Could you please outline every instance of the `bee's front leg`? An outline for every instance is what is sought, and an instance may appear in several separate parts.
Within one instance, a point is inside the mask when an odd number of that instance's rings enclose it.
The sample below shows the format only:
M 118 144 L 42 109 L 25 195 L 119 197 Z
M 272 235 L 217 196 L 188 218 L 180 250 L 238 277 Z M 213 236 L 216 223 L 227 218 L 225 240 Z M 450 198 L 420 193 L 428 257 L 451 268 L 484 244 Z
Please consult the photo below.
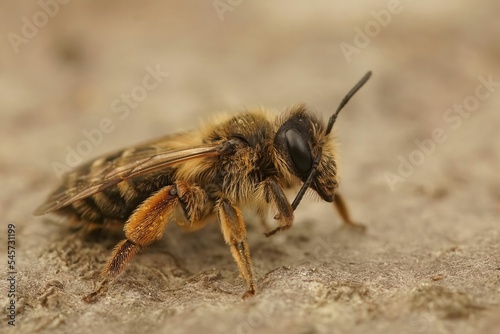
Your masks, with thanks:
M 278 221 L 280 226 L 264 234 L 268 237 L 276 233 L 276 232 L 288 229 L 292 226 L 294 214 L 293 213 L 293 209 L 285 195 L 280 185 L 272 178 L 269 178 L 262 182 L 261 187 L 263 187 L 264 195 L 267 202 L 271 202 L 275 205 L 278 212 L 274 218 Z
M 362 231 L 366 230 L 366 226 L 363 224 L 355 222 L 352 220 L 348 210 L 347 206 L 343 197 L 338 193 L 336 193 L 335 196 L 334 200 L 334 204 L 337 210 L 343 221 L 346 226 L 353 227 Z
M 221 199 L 217 202 L 216 211 L 220 222 L 223 235 L 226 242 L 230 247 L 233 256 L 238 266 L 242 276 L 247 284 L 247 290 L 242 297 L 244 298 L 255 295 L 256 291 L 256 286 L 254 280 L 250 254 L 248 245 L 246 240 L 247 236 L 245 225 L 242 215 L 241 210 L 225 199 Z

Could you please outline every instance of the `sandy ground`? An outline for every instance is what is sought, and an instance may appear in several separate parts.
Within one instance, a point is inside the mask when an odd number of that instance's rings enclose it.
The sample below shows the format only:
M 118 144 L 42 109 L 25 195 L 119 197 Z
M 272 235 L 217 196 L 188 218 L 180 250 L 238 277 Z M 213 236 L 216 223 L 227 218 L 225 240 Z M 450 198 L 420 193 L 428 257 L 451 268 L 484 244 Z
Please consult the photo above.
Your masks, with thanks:
M 7 224 L 15 224 L 16 269 L 16 327 L 10 327 L 2 315 L 0 332 L 35 333 L 286 333 L 500 333 L 500 111 L 500 26 L 498 1 L 482 1 L 480 5 L 465 0 L 441 5 L 434 1 L 411 2 L 357 1 L 355 5 L 320 0 L 309 6 L 282 1 L 256 5 L 248 1 L 142 2 L 97 0 L 54 5 L 55 1 L 27 2 L 2 1 L 0 17 L 0 165 L 1 177 L 0 206 L 3 218 L 0 241 L 2 272 L 0 303 L 4 315 L 8 308 Z M 51 216 L 33 217 L 31 212 L 59 182 L 54 165 L 64 165 L 70 150 L 81 149 L 83 160 L 165 134 L 198 126 L 202 119 L 222 110 L 235 111 L 260 104 L 278 109 L 304 101 L 326 120 L 346 92 L 369 69 L 375 74 L 340 116 L 335 129 L 341 152 L 342 188 L 355 218 L 369 226 L 365 234 L 343 228 L 330 204 L 305 200 L 296 213 L 295 227 L 268 240 L 251 211 L 246 216 L 259 293 L 253 299 L 241 300 L 244 286 L 216 223 L 194 233 L 185 233 L 170 224 L 162 241 L 138 255 L 102 300 L 89 306 L 80 299 L 93 288 L 97 275 L 116 240 L 88 241 L 68 232 L 66 220 Z M 139 91 L 144 79 L 152 69 L 160 69 L 159 83 L 127 108 L 122 96 Z M 98 128 L 105 119 L 113 127 L 94 144 L 85 147 L 85 132 Z

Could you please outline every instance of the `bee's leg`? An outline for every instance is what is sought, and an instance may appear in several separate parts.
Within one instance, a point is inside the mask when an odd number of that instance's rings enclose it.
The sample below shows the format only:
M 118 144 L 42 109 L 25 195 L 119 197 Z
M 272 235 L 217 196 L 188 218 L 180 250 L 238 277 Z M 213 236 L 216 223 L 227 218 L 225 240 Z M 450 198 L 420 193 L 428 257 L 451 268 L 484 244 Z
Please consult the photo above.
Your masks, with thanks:
M 178 190 L 176 185 L 171 185 L 161 189 L 143 202 L 135 211 L 128 220 L 124 227 L 126 239 L 117 244 L 112 253 L 107 263 L 102 275 L 103 279 L 99 288 L 95 291 L 84 298 L 85 302 L 93 302 L 106 290 L 108 285 L 124 268 L 127 263 L 144 247 L 160 239 L 162 236 L 169 217 L 174 209 L 179 203 Z
M 363 224 L 352 221 L 346 204 L 345 201 L 342 196 L 338 193 L 336 193 L 335 196 L 334 200 L 334 204 L 343 221 L 347 226 L 356 228 L 361 230 L 365 230 L 366 226 Z
M 254 281 L 249 248 L 246 240 L 247 236 L 244 221 L 240 209 L 234 206 L 226 199 L 220 199 L 216 206 L 216 210 L 220 222 L 223 235 L 226 242 L 230 247 L 233 256 L 239 268 L 241 274 L 247 285 L 247 290 L 242 297 L 245 298 L 252 296 L 256 293 L 256 286 Z
M 205 191 L 196 185 L 192 185 L 182 181 L 176 181 L 174 185 L 167 186 L 161 189 L 143 202 L 134 212 L 125 225 L 124 230 L 127 238 L 119 243 L 115 248 L 107 263 L 102 275 L 103 279 L 99 288 L 83 299 L 87 302 L 93 302 L 106 290 L 108 285 L 124 268 L 127 262 L 142 249 L 156 241 L 160 240 L 163 235 L 166 225 L 176 208 L 181 207 L 184 211 L 187 220 L 192 223 L 199 221 L 199 219 L 209 213 L 211 208 L 208 201 L 208 197 Z
M 279 231 L 285 230 L 291 227 L 293 223 L 293 209 L 289 203 L 282 189 L 278 183 L 272 178 L 269 178 L 261 183 L 264 188 L 264 192 L 265 196 L 267 202 L 271 202 L 277 207 L 278 213 L 274 218 L 278 221 L 280 226 L 264 234 L 268 237 L 274 234 Z

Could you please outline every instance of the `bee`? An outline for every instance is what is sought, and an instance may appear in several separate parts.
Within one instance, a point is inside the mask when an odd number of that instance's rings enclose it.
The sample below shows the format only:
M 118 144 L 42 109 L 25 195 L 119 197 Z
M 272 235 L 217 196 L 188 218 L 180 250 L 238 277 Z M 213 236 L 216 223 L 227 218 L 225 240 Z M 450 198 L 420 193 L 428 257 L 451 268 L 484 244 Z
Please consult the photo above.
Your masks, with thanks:
M 62 184 L 33 214 L 40 215 L 52 212 L 68 216 L 81 223 L 88 231 L 122 225 L 126 237 L 115 246 L 103 270 L 99 287 L 83 299 L 91 303 L 108 290 L 108 286 L 138 252 L 161 239 L 168 222 L 173 221 L 189 230 L 199 229 L 212 220 L 218 220 L 225 241 L 228 245 L 247 287 L 244 298 L 255 295 L 256 289 L 242 208 L 250 207 L 263 219 L 271 207 L 276 210 L 277 227 L 265 233 L 267 237 L 290 228 L 294 220 L 294 212 L 308 189 L 312 189 L 324 201 L 334 203 L 345 224 L 360 227 L 364 226 L 352 221 L 344 201 L 338 192 L 336 151 L 329 135 L 340 111 L 372 75 L 369 71 L 346 95 L 326 125 L 303 105 L 294 106 L 284 113 L 274 115 L 266 109 L 251 110 L 235 115 L 228 115 L 197 129 L 167 136 L 135 147 L 129 148 L 98 158 L 75 169 L 64 176 Z M 287 199 L 284 190 L 301 186 L 292 204 Z

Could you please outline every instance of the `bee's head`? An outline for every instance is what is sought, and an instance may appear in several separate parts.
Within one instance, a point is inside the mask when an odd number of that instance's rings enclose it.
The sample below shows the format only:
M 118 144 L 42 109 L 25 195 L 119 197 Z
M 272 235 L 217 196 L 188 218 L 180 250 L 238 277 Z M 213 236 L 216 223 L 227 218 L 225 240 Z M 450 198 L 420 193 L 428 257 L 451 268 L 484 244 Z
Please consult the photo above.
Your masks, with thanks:
M 315 170 L 310 187 L 317 192 L 322 199 L 328 202 L 333 201 L 335 190 L 337 187 L 337 170 L 334 152 L 328 137 L 325 133 L 325 125 L 312 114 L 302 105 L 295 107 L 289 112 L 277 132 L 274 140 L 274 144 L 289 172 L 305 183 L 314 167 Z M 318 162 L 315 164 L 315 157 L 320 157 Z
M 351 90 L 344 98 L 335 112 L 330 118 L 326 130 L 321 122 L 312 115 L 302 106 L 300 106 L 292 110 L 287 119 L 282 123 L 277 132 L 274 143 L 280 153 L 290 172 L 299 178 L 303 184 L 292 204 L 292 208 L 296 209 L 307 189 L 310 187 L 317 192 L 322 199 L 329 202 L 333 201 L 337 184 L 337 171 L 334 151 L 328 138 L 339 112 L 347 103 L 350 99 L 366 82 L 371 77 L 371 72 L 368 72 Z

